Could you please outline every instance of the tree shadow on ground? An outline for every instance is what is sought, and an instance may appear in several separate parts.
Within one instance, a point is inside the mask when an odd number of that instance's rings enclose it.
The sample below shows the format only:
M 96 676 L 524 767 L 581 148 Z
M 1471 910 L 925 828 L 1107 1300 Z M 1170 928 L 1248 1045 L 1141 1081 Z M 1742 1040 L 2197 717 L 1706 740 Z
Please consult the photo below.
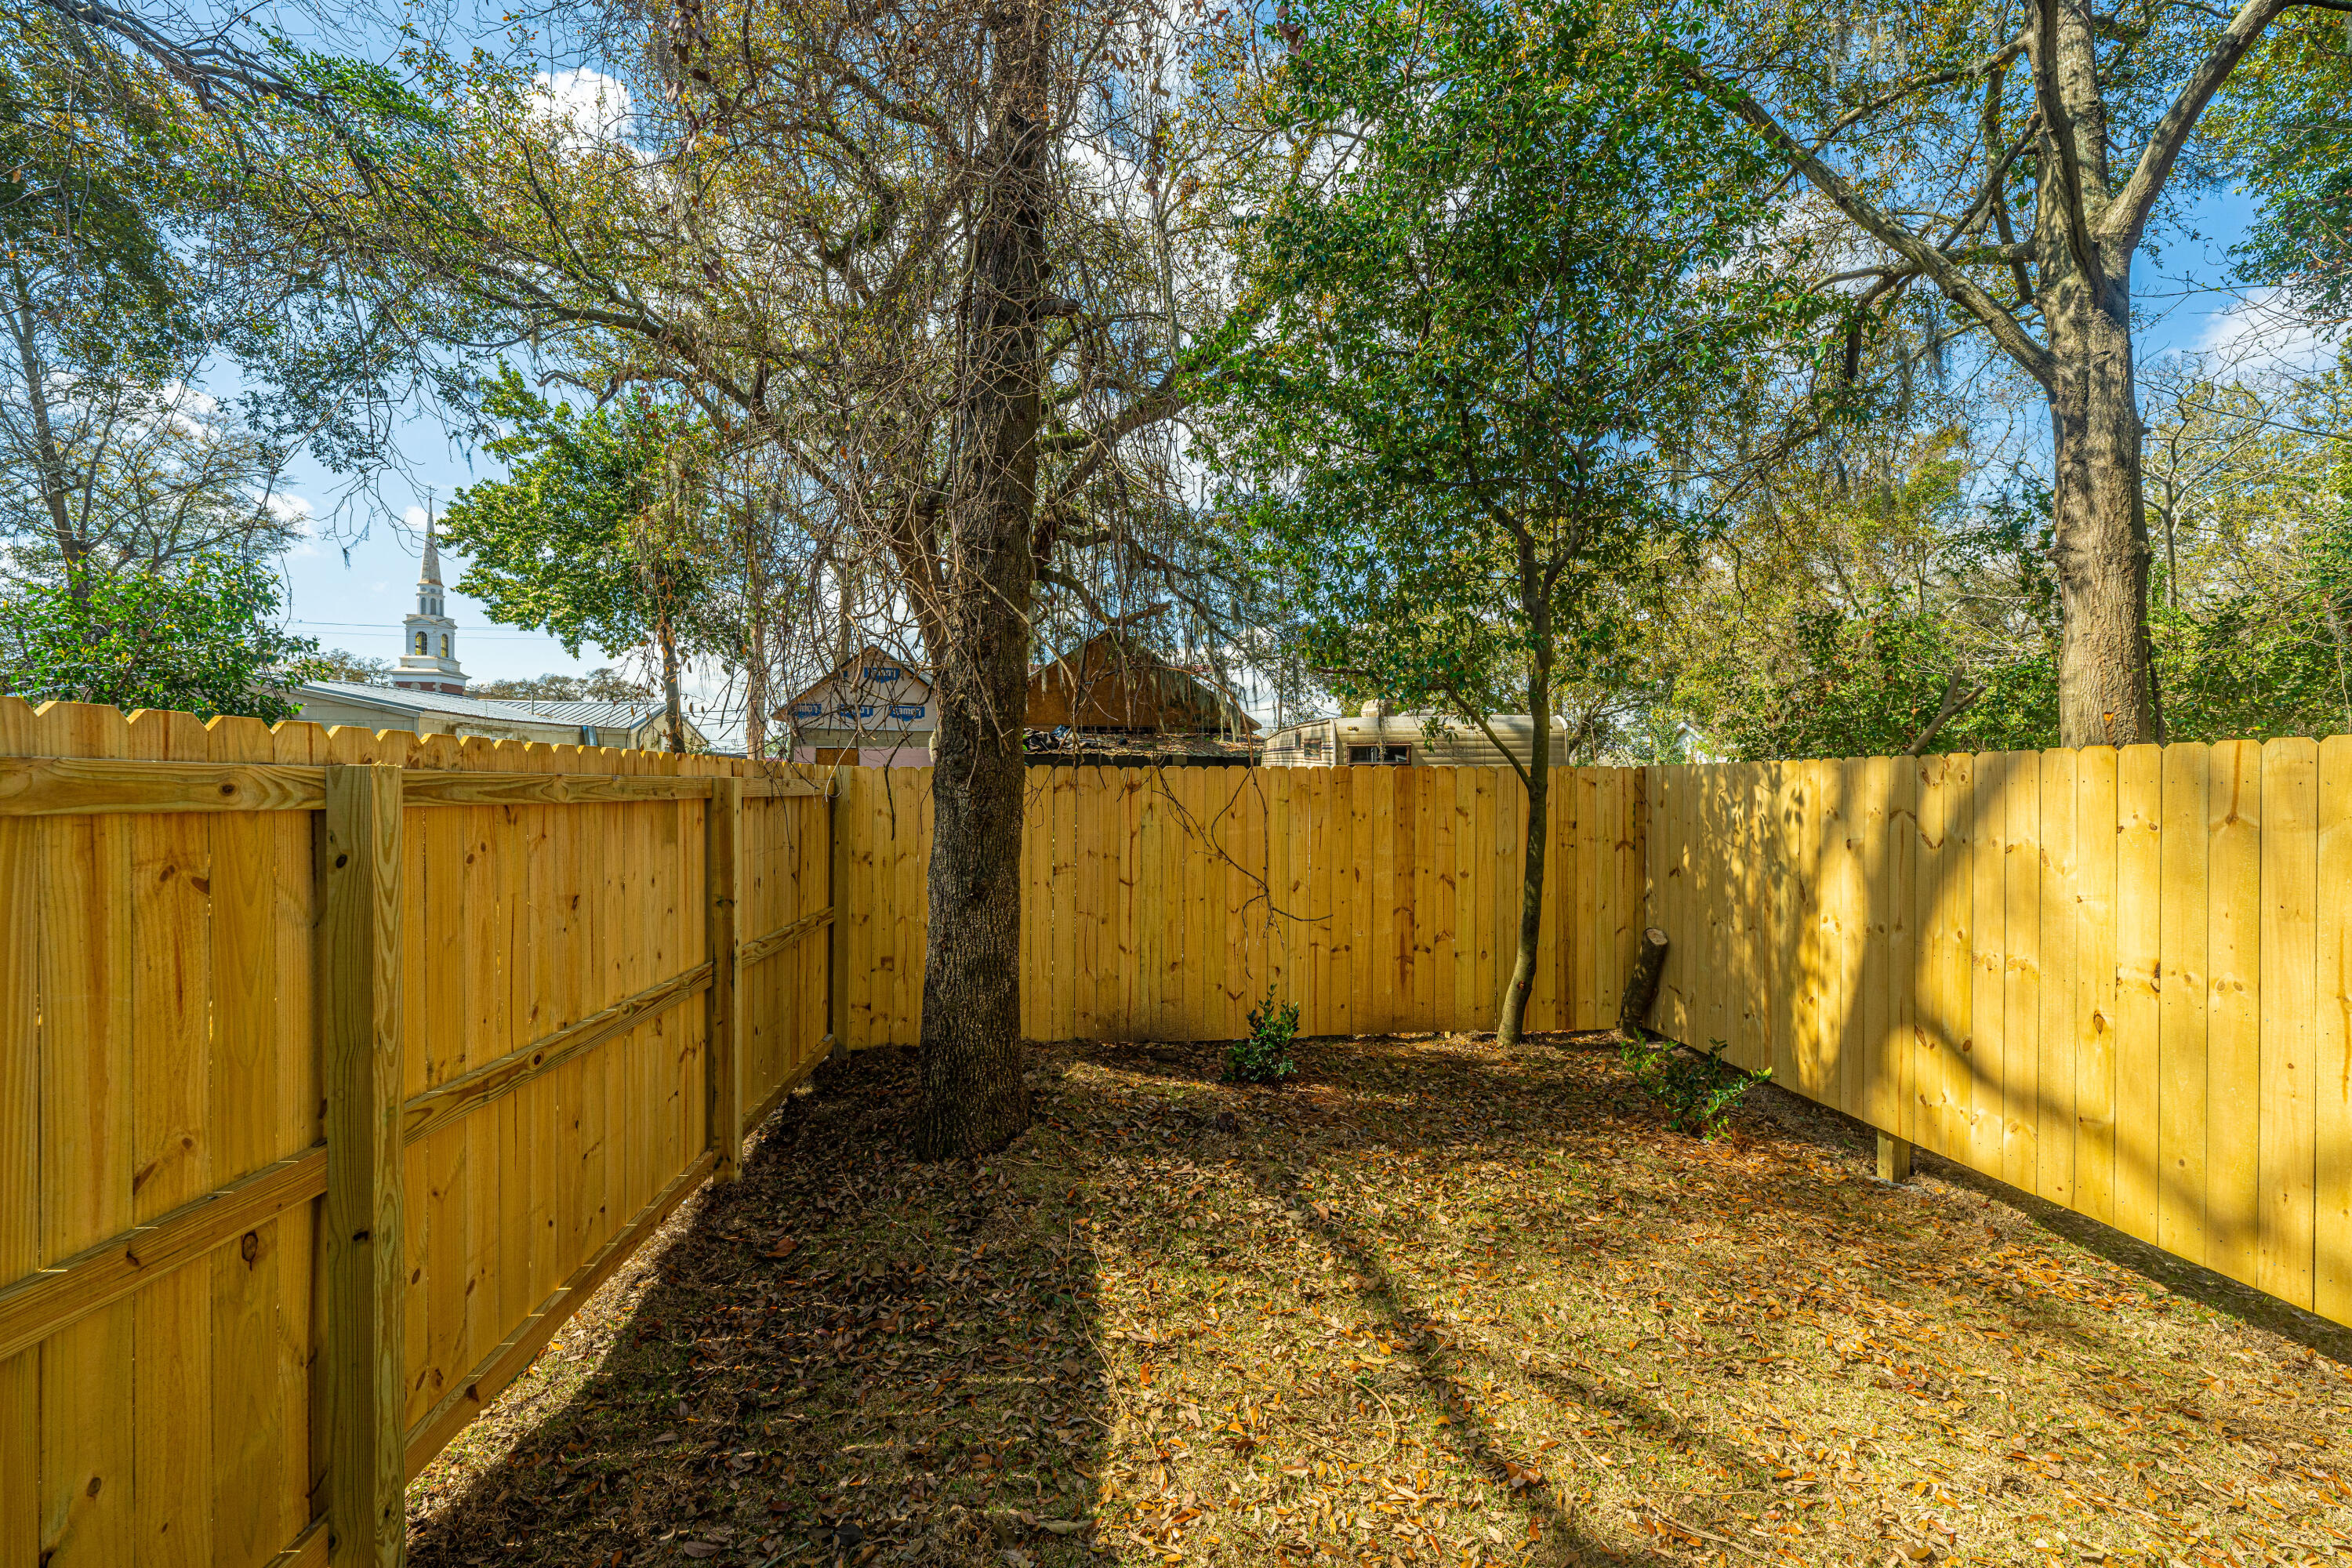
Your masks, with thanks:
M 916 1090 L 910 1051 L 863 1052 L 785 1103 L 760 1133 L 740 1183 L 708 1189 L 606 1323 L 574 1322 L 558 1343 L 588 1360 L 572 1378 L 546 1359 L 477 1427 L 475 1447 L 511 1446 L 471 1475 L 446 1464 L 419 1483 L 446 1496 L 411 1525 L 410 1561 L 423 1568 L 477 1563 L 931 1563 L 1081 1561 L 1077 1529 L 1103 1448 L 1102 1372 L 1088 1351 L 1096 1311 L 1090 1270 L 1071 1240 L 1072 1202 L 1023 1163 L 916 1164 L 904 1156 L 900 1125 Z
M 1261 1283 L 1289 1275 L 1304 1301 L 1281 1333 L 1295 1348 L 1322 1325 L 1365 1350 L 1320 1372 L 1325 1426 L 1295 1430 L 1298 1442 L 1370 1469 L 1400 1462 L 1376 1438 L 1382 1429 L 1412 1433 L 1407 1462 L 1479 1477 L 1528 1561 L 1608 1563 L 1759 1556 L 1775 1561 L 2019 1560 L 2065 1527 L 2140 1549 L 2244 1531 L 2244 1489 L 2277 1485 L 2296 1437 L 2352 1410 L 2343 1377 L 2277 1352 L 2077 1251 L 2028 1218 L 1950 1194 L 1879 1184 L 1870 1142 L 1796 1135 L 1751 1103 L 1716 1143 L 1678 1136 L 1598 1041 L 1558 1037 L 1506 1058 L 1488 1043 L 1458 1037 L 1307 1042 L 1293 1085 L 1247 1094 L 1227 1165 L 1246 1173 L 1247 1194 L 1226 1213 L 1254 1226 Z M 1102 1068 L 1201 1116 L 1221 1095 L 1211 1052 L 1158 1046 L 1093 1052 Z M 1217 1363 L 1306 1390 L 1286 1350 L 1219 1342 Z M 2316 1470 L 2282 1512 L 2307 1533 L 2337 1505 Z M 2146 1494 L 2173 1511 L 2123 1530 L 2108 1498 Z M 1195 1374 L 1202 1403 L 1228 1398 L 1249 1379 Z M 1180 1301 L 1186 1258 L 1155 1259 Z M 1451 1549 L 1482 1539 L 1456 1518 Z
M 2336 1501 L 2273 1467 L 2291 1430 L 2352 1411 L 2352 1391 L 2292 1367 L 2263 1388 L 2174 1385 L 2242 1346 L 2218 1325 L 1975 1196 L 1875 1184 L 1866 1142 L 1785 1127 L 1751 1101 L 1716 1143 L 1677 1136 L 1609 1054 L 1551 1038 L 1506 1057 L 1486 1040 L 1452 1037 L 1301 1042 L 1298 1078 L 1273 1089 L 1223 1083 L 1216 1047 L 1067 1042 L 1035 1051 L 1039 1123 L 993 1162 L 918 1166 L 898 1152 L 915 1084 L 912 1051 L 866 1051 L 769 1124 L 740 1185 L 710 1192 L 614 1313 L 611 1350 L 591 1353 L 571 1383 L 546 1367 L 482 1426 L 511 1447 L 451 1477 L 412 1531 L 417 1563 L 1060 1564 L 1609 1564 L 2030 1560 L 2044 1537 L 2137 1551 L 2252 1530 L 2236 1500 L 2264 1487 L 2263 1530 L 2315 1533 Z M 2162 1526 L 2074 1512 L 2137 1489 L 2162 1495 Z
M 1914 1155 L 1916 1172 L 1998 1202 L 2042 1227 L 2179 1294 L 2263 1331 L 2273 1334 L 2352 1367 L 2352 1326 L 2336 1323 L 2237 1280 L 2172 1254 L 2115 1227 L 1929 1152 L 1920 1149 Z M 1763 1102 L 1776 1121 L 1793 1133 L 1858 1153 L 1873 1146 L 1876 1135 L 1868 1126 L 1834 1110 L 1775 1089 Z

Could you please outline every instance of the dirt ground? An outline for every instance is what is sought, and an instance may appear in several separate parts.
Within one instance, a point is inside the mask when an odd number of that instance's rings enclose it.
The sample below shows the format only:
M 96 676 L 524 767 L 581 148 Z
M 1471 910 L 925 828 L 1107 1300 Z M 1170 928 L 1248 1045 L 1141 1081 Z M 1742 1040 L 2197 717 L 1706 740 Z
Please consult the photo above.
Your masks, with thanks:
M 865 1052 L 779 1110 L 741 1184 L 701 1196 L 410 1489 L 411 1560 L 418 1564 L 1173 1563 L 2284 1563 L 2352 1559 L 2348 1336 L 2074 1222 L 1933 1170 L 1902 1189 L 1882 1185 L 1854 1127 L 1771 1089 L 1751 1097 L 1715 1143 L 1674 1135 L 1607 1050 L 1558 1037 L 1505 1057 L 1486 1039 L 1449 1037 L 1305 1042 L 1298 1078 L 1273 1090 L 1223 1085 L 1213 1047 L 1068 1044 L 1035 1053 L 1038 1126 L 984 1165 L 911 1163 L 897 1134 L 915 1089 L 911 1052 Z

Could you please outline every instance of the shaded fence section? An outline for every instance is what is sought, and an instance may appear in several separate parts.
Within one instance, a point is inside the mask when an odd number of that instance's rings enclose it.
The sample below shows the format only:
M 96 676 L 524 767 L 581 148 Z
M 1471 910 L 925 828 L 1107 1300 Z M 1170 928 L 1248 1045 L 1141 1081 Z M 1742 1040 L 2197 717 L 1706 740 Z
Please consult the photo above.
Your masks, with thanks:
M 744 1128 L 818 1059 L 825 1012 L 829 804 L 818 784 L 730 761 L 145 713 L 0 700 L 0 1563 L 325 1563 L 388 1561 L 399 1546 L 401 1485 L 533 1357 L 569 1313 L 709 1173 L 733 1164 Z
M 1673 939 L 1654 1023 L 1689 1044 L 1727 1041 L 1733 1058 L 1876 1127 L 2336 1321 L 2352 1322 L 2352 738 L 1661 768 L 1649 775 L 1651 919 Z
M 1245 1034 L 1248 1010 L 1269 990 L 1300 1006 L 1302 1033 L 1345 1034 L 1492 1028 L 1510 971 L 1519 899 L 1526 801 L 1517 776 L 1507 768 L 1034 768 L 1027 773 L 1022 922 L 1024 1033 L 1032 1038 L 1224 1039 Z M 914 1042 L 919 1037 L 931 817 L 929 770 L 844 770 L 836 803 L 841 907 L 837 1024 L 851 1047 Z M 1527 1021 L 1535 1030 L 1612 1025 L 1642 919 L 1643 776 L 1640 769 L 1554 769 L 1544 954 Z

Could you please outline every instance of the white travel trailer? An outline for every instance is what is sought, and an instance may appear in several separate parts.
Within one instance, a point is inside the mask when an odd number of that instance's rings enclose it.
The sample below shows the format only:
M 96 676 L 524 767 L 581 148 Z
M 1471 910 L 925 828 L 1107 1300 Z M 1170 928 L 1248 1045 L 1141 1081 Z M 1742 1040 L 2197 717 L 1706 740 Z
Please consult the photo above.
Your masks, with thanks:
M 1269 766 L 1395 765 L 1402 766 L 1503 766 L 1514 759 L 1524 764 L 1531 756 L 1533 727 L 1528 715 L 1491 715 L 1486 724 L 1510 752 L 1508 757 L 1481 728 L 1454 715 L 1433 713 L 1392 714 L 1384 701 L 1366 702 L 1358 716 L 1318 719 L 1290 725 L 1273 732 L 1265 743 L 1261 763 Z M 1571 763 L 1566 722 L 1555 715 L 1550 721 L 1550 761 L 1558 766 Z

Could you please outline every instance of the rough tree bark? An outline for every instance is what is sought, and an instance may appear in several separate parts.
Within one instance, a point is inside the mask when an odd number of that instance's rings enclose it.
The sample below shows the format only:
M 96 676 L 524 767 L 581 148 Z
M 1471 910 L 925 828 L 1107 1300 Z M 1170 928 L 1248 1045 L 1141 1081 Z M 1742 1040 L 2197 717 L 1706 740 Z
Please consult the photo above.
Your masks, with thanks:
M 2035 166 L 2046 172 L 2037 192 L 2035 243 L 2050 363 L 2045 382 L 2053 426 L 2053 561 L 2063 616 L 2058 670 L 2061 742 L 2065 745 L 2125 744 L 2161 739 L 2148 654 L 2147 596 L 2150 563 L 2141 475 L 2141 442 L 2131 329 L 2131 243 L 2120 243 L 2091 220 L 2106 216 L 2115 200 L 2108 159 L 2106 111 L 2097 81 L 2090 17 L 2079 5 L 2042 0 L 2026 46 L 2042 112 Z
M 665 729 L 667 749 L 676 754 L 687 752 L 681 685 L 680 661 L 665 592 L 655 623 L 655 636 L 661 666 L 665 704 Z
M 2148 127 L 2146 143 L 2120 183 L 2113 177 L 2095 18 L 2088 0 L 2029 0 L 2026 26 L 2001 47 L 1954 69 L 1929 72 L 1880 101 L 1883 108 L 1948 88 L 1985 96 L 1986 134 L 1973 152 L 1990 164 L 1977 192 L 1926 223 L 1880 207 L 1823 157 L 1839 135 L 1871 117 L 1850 113 L 1825 135 L 1795 134 L 1731 78 L 1693 66 L 1694 81 L 1757 132 L 1862 232 L 1894 256 L 1863 302 L 1867 310 L 1915 278 L 1932 285 L 1984 327 L 1994 343 L 2043 388 L 2053 417 L 2053 563 L 2064 617 L 2058 670 L 2061 744 L 2071 747 L 2159 742 L 2164 738 L 2146 618 L 2149 553 L 2141 478 L 2141 439 L 2131 341 L 2130 267 L 2152 212 L 2206 107 L 2250 47 L 2292 0 L 2246 0 L 2197 58 L 2184 62 L 2174 100 Z M 2015 154 L 2030 144 L 2036 198 L 2034 230 L 2024 246 L 2010 245 L 2003 185 Z M 2021 54 L 2032 64 L 2034 95 L 2031 121 L 2004 131 L 1997 112 L 2001 72 Z M 2004 303 L 1978 279 L 1978 271 L 2015 280 L 2015 298 Z M 2005 243 L 1979 243 L 1989 220 Z M 2026 325 L 2034 310 L 2042 318 L 2040 339 Z M 2013 134 L 2022 138 L 2008 154 L 1995 150 Z
M 1010 0 L 987 14 L 991 98 L 971 248 L 963 386 L 960 397 L 933 660 L 940 709 L 933 782 L 934 818 L 920 1041 L 924 1097 L 915 1134 L 919 1157 L 978 1156 L 1000 1147 L 1029 1125 L 1019 1030 L 1019 865 L 1024 814 L 1023 719 L 1026 683 L 1041 395 L 1038 321 L 1048 276 L 1046 153 L 1052 0 Z
M 1670 936 L 1658 927 L 1645 927 L 1641 934 L 1641 945 L 1622 995 L 1617 1031 L 1621 1038 L 1638 1041 L 1644 1037 L 1647 1023 L 1655 1003 L 1670 946 Z

